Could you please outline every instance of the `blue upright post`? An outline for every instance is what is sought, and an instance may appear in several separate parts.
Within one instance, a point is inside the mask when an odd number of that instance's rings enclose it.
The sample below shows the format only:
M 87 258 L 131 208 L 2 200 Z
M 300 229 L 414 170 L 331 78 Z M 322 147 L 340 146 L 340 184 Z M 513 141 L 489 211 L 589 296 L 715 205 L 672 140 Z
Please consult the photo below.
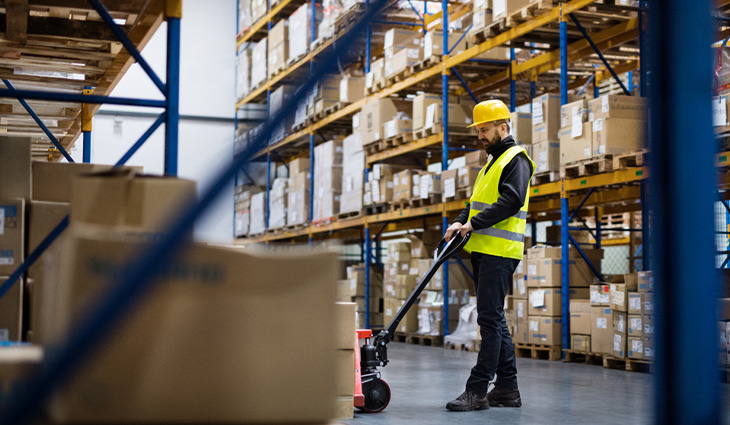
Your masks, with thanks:
M 710 0 L 652 0 L 650 4 L 648 44 L 649 67 L 651 74 L 649 87 L 650 115 L 649 147 L 651 154 L 650 192 L 652 269 L 654 282 L 656 347 L 654 396 L 654 421 L 661 424 L 708 424 L 721 423 L 722 409 L 728 407 L 722 403 L 718 371 L 716 312 L 719 277 L 715 268 L 714 223 L 713 213 L 716 194 L 715 146 L 711 143 L 694 143 L 695 140 L 713 140 L 711 99 L 712 93 L 713 58 L 711 50 L 715 28 L 711 12 L 717 3 Z M 683 26 L 692 21 L 693 31 L 687 32 Z
M 516 105 L 516 83 L 515 76 L 513 73 L 515 65 L 516 65 L 515 52 L 514 48 L 510 48 L 510 111 L 515 113 Z
M 449 131 L 448 127 L 449 119 L 448 109 L 449 101 L 449 94 L 448 69 L 444 69 L 442 76 L 442 115 L 443 133 L 442 156 L 442 170 L 444 171 L 448 168 L 449 144 Z M 442 323 L 444 336 L 449 335 L 449 299 L 448 262 L 443 263 L 443 316 Z M 443 61 L 447 62 L 449 48 L 448 37 L 449 20 L 448 19 L 448 0 L 442 0 L 442 25 Z M 444 214 L 442 231 L 445 232 L 449 225 L 448 218 Z
M 372 261 L 371 244 L 370 229 L 366 224 L 365 229 L 365 318 L 365 328 L 369 329 L 370 327 L 370 265 Z
M 627 74 L 628 84 L 627 83 L 627 88 L 629 93 L 633 93 L 634 86 L 633 83 L 633 71 L 629 71 Z
M 596 248 L 600 250 L 602 242 L 601 223 L 598 206 L 594 209 L 595 227 L 596 231 L 595 229 Z
M 82 121 L 83 143 L 83 163 L 91 163 L 91 148 L 92 114 L 91 112 L 92 106 L 85 103 L 82 106 Z M 93 88 L 89 86 L 85 86 L 83 90 L 83 95 L 89 95 L 93 93 Z
M 570 257 L 569 244 L 569 230 L 568 226 L 569 208 L 569 199 L 565 190 L 565 182 L 561 179 L 561 294 L 562 338 L 562 345 L 563 349 L 570 349 L 569 306 L 569 261 Z
M 266 190 L 265 201 L 266 203 L 265 208 L 266 212 L 265 216 L 266 220 L 265 221 L 266 229 L 270 228 L 269 227 L 270 208 L 270 198 L 271 176 L 271 153 L 267 152 L 266 158 L 267 160 L 266 165 L 267 163 L 266 178 Z
M 646 62 L 646 53 L 645 49 L 646 35 L 646 23 L 645 15 L 647 4 L 646 0 L 639 0 L 639 7 L 638 21 L 639 31 L 639 64 L 640 68 L 639 95 L 643 97 L 647 96 L 647 73 L 648 65 Z M 645 251 L 644 255 L 646 255 Z
M 371 25 L 368 23 L 366 27 L 366 34 L 365 57 L 365 72 L 366 74 L 370 72 L 371 52 L 371 44 L 372 32 Z M 369 6 L 369 0 L 365 0 L 365 5 L 367 9 Z
M 310 224 L 313 220 L 314 206 L 314 171 L 315 167 L 314 144 L 314 135 L 310 133 L 309 140 L 309 144 L 310 172 L 309 199 L 309 220 Z
M 595 70 L 594 69 L 593 76 L 593 82 L 594 98 L 596 98 L 600 97 L 599 84 L 597 80 L 597 74 Z
M 561 105 L 564 105 L 568 103 L 568 64 L 567 31 L 567 15 L 564 14 L 564 3 L 560 3 L 560 24 L 559 28 L 560 32 L 560 83 Z
M 182 0 L 167 0 L 167 69 L 166 92 L 166 105 L 165 158 L 164 171 L 166 176 L 178 176 L 178 146 L 179 112 L 179 85 L 180 63 L 180 38 L 182 7 Z

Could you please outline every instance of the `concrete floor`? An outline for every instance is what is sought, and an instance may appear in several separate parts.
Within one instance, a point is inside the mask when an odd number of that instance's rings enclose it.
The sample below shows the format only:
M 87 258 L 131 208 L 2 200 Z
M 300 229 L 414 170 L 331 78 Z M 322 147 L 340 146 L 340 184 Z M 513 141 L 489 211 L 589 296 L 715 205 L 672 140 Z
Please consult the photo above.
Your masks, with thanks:
M 355 413 L 355 418 L 346 423 L 354 425 L 373 424 L 470 424 L 486 421 L 502 424 L 555 424 L 560 423 L 583 424 L 651 424 L 652 375 L 579 364 L 517 358 L 518 378 L 523 404 L 521 408 L 492 408 L 486 411 L 466 412 L 448 412 L 444 405 L 462 392 L 470 370 L 476 360 L 476 353 L 464 352 L 400 343 L 390 343 L 388 352 L 391 363 L 381 371 L 383 378 L 389 384 L 392 394 L 390 405 L 380 414 Z M 730 386 L 723 384 L 725 405 L 730 407 Z M 730 425 L 730 410 L 724 423 Z

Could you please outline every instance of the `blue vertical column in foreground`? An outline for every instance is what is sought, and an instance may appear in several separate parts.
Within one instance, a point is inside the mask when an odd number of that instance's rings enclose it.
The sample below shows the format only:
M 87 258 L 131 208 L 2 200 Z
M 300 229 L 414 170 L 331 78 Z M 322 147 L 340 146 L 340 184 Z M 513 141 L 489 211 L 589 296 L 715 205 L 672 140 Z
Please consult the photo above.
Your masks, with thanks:
M 713 67 L 712 43 L 716 26 L 711 14 L 716 2 L 709 0 L 651 0 L 649 4 L 649 29 L 646 54 L 649 58 L 650 138 L 651 166 L 649 199 L 652 226 L 650 246 L 654 281 L 656 346 L 654 404 L 655 424 L 719 424 L 723 416 L 718 371 L 716 312 L 719 277 L 715 268 L 714 225 L 714 209 L 716 182 L 711 104 Z M 693 30 L 688 32 L 685 25 L 691 21 Z
M 562 345 L 564 349 L 570 349 L 569 326 L 569 260 L 570 256 L 569 247 L 569 231 L 568 227 L 569 209 L 568 195 L 565 190 L 565 182 L 561 179 L 561 245 L 562 249 L 561 262 L 561 298 L 562 310 L 561 314 L 562 318 Z M 564 3 L 561 3 L 560 26 L 560 83 L 561 105 L 568 103 L 567 53 L 567 17 L 563 13 L 563 7 Z
M 449 133 L 448 129 L 449 117 L 448 112 L 449 98 L 448 69 L 444 69 L 442 75 L 442 117 L 443 133 L 442 156 L 442 171 L 446 171 L 448 167 L 449 151 Z M 449 335 L 449 280 L 448 261 L 443 264 L 443 316 L 442 323 L 444 336 Z M 442 60 L 446 63 L 448 56 L 449 49 L 448 36 L 449 21 L 448 18 L 448 0 L 442 0 L 442 13 L 443 55 Z M 449 225 L 448 218 L 445 214 L 443 217 L 442 231 L 445 232 Z
M 91 146 L 92 142 L 91 138 L 92 124 L 92 115 L 91 110 L 93 106 L 88 104 L 82 104 L 82 121 L 83 143 L 83 163 L 91 163 Z M 93 88 L 89 86 L 85 86 L 82 93 L 85 95 L 89 95 L 93 94 Z
M 165 115 L 166 115 L 165 150 L 164 171 L 166 176 L 178 176 L 178 142 L 179 120 L 179 85 L 180 63 L 180 39 L 182 8 L 182 0 L 168 0 L 166 5 L 167 25 L 167 73 L 166 84 L 167 94 L 166 98 L 167 104 Z

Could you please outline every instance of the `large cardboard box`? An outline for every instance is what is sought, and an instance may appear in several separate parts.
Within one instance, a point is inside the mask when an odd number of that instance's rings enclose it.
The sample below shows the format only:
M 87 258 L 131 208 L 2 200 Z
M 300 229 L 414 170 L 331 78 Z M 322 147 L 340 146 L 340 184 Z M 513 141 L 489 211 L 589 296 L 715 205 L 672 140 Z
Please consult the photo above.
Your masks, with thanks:
M 20 278 L 0 300 L 0 342 L 7 341 L 22 341 L 22 336 L 23 299 L 24 289 L 24 279 Z M 5 284 L 9 277 L 0 277 L 0 285 Z
M 654 360 L 655 356 L 655 347 L 654 338 L 645 336 L 642 340 L 644 350 L 643 354 L 643 358 L 647 360 Z
M 356 336 L 356 303 L 340 302 L 335 304 L 334 316 L 335 314 L 334 324 L 336 328 L 334 332 L 334 347 L 339 350 L 354 349 Z
M 363 146 L 370 144 L 383 139 L 383 125 L 397 115 L 399 111 L 403 112 L 407 112 L 411 110 L 412 106 L 410 102 L 385 98 L 372 100 L 364 104 L 361 113 L 361 122 L 362 142 Z
M 628 292 L 628 314 L 653 314 L 654 309 L 653 304 L 653 294 L 649 293 L 633 292 Z
M 527 299 L 513 299 L 515 315 L 516 320 L 527 319 L 528 317 L 529 305 Z
M 286 70 L 289 51 L 288 50 L 289 42 L 285 42 L 274 45 L 269 43 L 268 49 L 267 62 L 268 60 L 267 69 L 267 75 L 270 80 L 277 71 Z
M 625 312 L 621 312 L 612 310 L 612 323 L 613 331 L 625 334 L 627 333 L 629 323 L 628 322 L 628 316 Z
M 340 82 L 340 95 L 339 100 L 340 102 L 351 103 L 361 100 L 364 96 L 365 82 L 365 78 L 363 77 L 344 76 Z
M 334 372 L 335 376 L 334 383 L 334 394 L 337 396 L 348 396 L 352 397 L 354 395 L 355 379 L 355 354 L 354 349 L 339 349 L 335 350 L 334 359 Z
M 652 315 L 642 315 L 643 332 L 641 333 L 645 336 L 654 337 L 655 333 L 654 316 Z
M 611 302 L 610 293 L 610 285 L 606 284 L 599 284 L 595 285 L 590 285 L 590 300 L 591 306 L 602 306 L 609 307 Z
M 555 287 L 561 287 L 562 283 L 562 260 L 553 258 L 547 258 L 538 260 L 526 260 L 527 276 L 527 286 L 544 288 Z M 582 259 L 575 259 L 571 258 L 569 261 L 569 287 L 589 287 L 593 282 L 595 276 L 586 262 Z M 594 264 L 600 264 L 601 251 L 596 251 L 588 250 L 586 253 Z M 599 271 L 601 267 L 597 267 Z
M 397 75 L 419 62 L 420 58 L 420 51 L 418 47 L 412 47 L 400 49 L 390 57 L 386 58 L 384 66 L 384 73 L 387 78 Z
M 533 141 L 532 136 L 532 115 L 528 113 L 523 113 L 517 112 L 512 114 L 512 119 L 510 124 L 511 128 L 511 133 L 513 137 L 518 145 L 532 145 Z
M 185 179 L 151 176 L 134 176 L 127 170 L 113 171 L 73 178 L 71 202 L 71 222 L 120 227 L 127 227 L 160 232 L 170 225 L 171 218 L 185 206 L 190 204 L 197 196 L 195 182 Z
M 575 126 L 578 127 L 584 122 L 588 121 L 589 115 L 587 100 L 583 98 L 568 103 L 561 106 L 561 129 Z
M 0 200 L 0 276 L 10 276 L 23 262 L 25 258 L 25 229 L 26 225 L 25 218 L 25 207 L 26 203 L 23 198 L 14 199 Z
M 610 293 L 611 301 L 610 305 L 613 310 L 624 312 L 628 312 L 628 299 L 629 291 L 636 291 L 636 286 L 630 284 L 624 283 L 622 284 L 610 284 Z
M 610 308 L 602 307 L 591 307 L 591 343 L 592 351 L 596 353 L 612 354 L 613 350 L 613 337 L 612 314 Z
M 570 305 L 570 334 L 578 334 L 591 335 L 591 308 L 589 302 L 582 300 L 571 300 Z
M 644 149 L 647 145 L 645 134 L 646 121 L 638 120 L 615 118 L 608 118 L 594 120 L 592 126 L 593 138 L 592 147 L 594 156 L 606 154 L 619 154 L 637 151 Z
M 521 299 L 527 299 L 527 275 L 524 273 L 520 273 L 515 275 L 513 279 L 513 297 Z
M 255 252 L 194 244 L 185 248 L 178 258 L 160 273 L 160 281 L 149 288 L 145 296 L 82 369 L 54 394 L 49 411 L 51 421 L 67 423 L 143 422 L 147 423 L 190 422 L 208 423 L 325 422 L 334 416 L 334 309 L 334 287 L 338 272 L 339 254 L 335 252 L 277 251 L 273 253 Z M 49 310 L 43 321 L 53 344 L 66 339 L 71 330 L 101 298 L 109 294 L 121 269 L 144 248 L 128 234 L 89 232 L 77 227 L 62 248 L 61 268 L 55 288 L 55 309 Z M 307 381 L 307 391 L 282 392 L 281 388 L 293 388 Z M 89 388 L 103 388 L 90 398 Z M 310 326 L 320 330 L 312 334 Z
M 535 316 L 551 317 L 562 316 L 562 290 L 559 288 L 532 288 L 528 290 L 529 306 L 528 315 Z M 588 288 L 569 288 L 569 299 L 587 299 L 589 292 Z
M 8 137 L 4 135 L 0 139 L 0 199 L 23 199 L 27 202 L 31 201 L 32 188 L 31 157 L 31 141 L 29 137 Z M 52 190 L 54 187 L 49 187 L 45 190 Z
M 514 12 L 518 9 L 528 5 L 530 2 L 530 0 L 492 0 L 492 5 L 493 17 L 495 20 L 503 18 L 509 15 Z
M 628 336 L 639 337 L 639 338 L 643 336 L 643 316 L 639 315 L 631 315 L 631 313 L 628 317 L 628 328 L 627 330 Z
M 529 321 L 527 317 L 516 319 L 515 324 L 514 330 L 512 336 L 513 343 L 528 344 L 529 342 Z M 479 332 L 476 333 L 479 335 Z
M 637 272 L 637 288 L 638 292 L 653 292 L 654 284 L 653 275 L 651 271 Z
M 534 142 L 532 146 L 533 153 L 532 154 L 532 158 L 536 165 L 535 173 L 540 173 L 554 171 L 558 171 L 560 164 L 560 144 L 557 138 L 557 133 L 555 141 L 550 141 Z
M 112 166 L 108 165 L 77 163 L 66 163 L 54 162 L 34 161 L 32 164 L 33 186 L 33 200 L 37 201 L 60 202 L 70 202 L 72 181 L 78 175 L 112 170 Z M 141 174 L 142 169 L 139 167 L 122 167 L 121 170 L 133 170 Z
M 627 343 L 627 338 L 626 333 L 614 332 L 613 335 L 613 347 L 612 353 L 614 357 L 621 358 L 625 358 L 627 353 L 626 351 Z
M 553 346 L 562 344 L 562 319 L 558 317 L 553 317 L 531 316 L 528 318 L 529 324 L 529 343 Z
M 465 165 L 468 166 L 483 168 L 486 165 L 487 157 L 486 151 L 483 149 L 479 149 L 465 154 Z
M 532 141 L 533 145 L 543 142 L 558 142 L 558 131 L 560 128 L 560 95 L 550 94 L 545 94 L 533 99 L 532 104 L 532 122 L 533 126 L 532 137 Z
M 418 311 L 417 306 L 413 306 L 406 314 L 396 328 L 397 332 L 408 333 L 412 333 L 418 331 Z M 405 300 L 403 300 L 392 298 L 384 298 L 384 309 L 383 322 L 384 326 L 389 326 L 401 307 L 405 304 Z
M 589 119 L 593 121 L 601 119 L 614 118 L 641 120 L 647 120 L 648 100 L 649 99 L 635 96 L 615 95 L 604 95 L 589 101 L 588 106 L 590 114 Z
M 453 199 L 456 195 L 457 184 L 458 176 L 458 169 L 452 169 L 446 170 L 441 172 L 442 200 L 444 203 L 446 200 Z
M 571 350 L 576 352 L 589 353 L 591 352 L 591 336 L 587 335 L 571 334 Z
M 312 37 L 312 14 L 314 13 L 315 27 L 322 21 L 323 12 L 321 3 L 316 5 L 315 10 L 312 10 L 312 4 L 308 2 L 302 5 L 293 13 L 289 16 L 289 41 L 290 61 L 309 52 L 310 44 Z
M 593 156 L 592 145 L 592 123 L 588 122 L 584 122 L 575 127 L 567 127 L 559 130 L 559 136 L 560 142 L 559 146 L 560 156 L 560 166 L 569 163 L 591 158 Z
M 267 68 L 268 58 L 267 60 L 268 49 L 267 38 L 263 38 L 256 44 L 255 44 L 252 50 L 251 87 L 256 87 L 262 83 L 267 79 Z
M 629 358 L 634 359 L 644 359 L 644 353 L 643 338 L 629 336 L 627 339 L 627 354 Z
M 477 166 L 464 166 L 458 168 L 457 188 L 469 188 L 473 187 L 480 172 L 483 167 Z
M 272 45 L 277 45 L 281 43 L 289 43 L 289 33 L 288 28 L 289 26 L 288 19 L 282 19 L 272 27 L 268 35 L 269 43 Z
M 425 126 L 426 120 L 426 116 L 429 106 L 433 104 L 438 104 L 437 108 L 441 109 L 442 101 L 442 95 L 429 93 L 420 92 L 414 97 L 413 102 L 412 114 L 413 130 L 415 131 L 420 130 Z M 450 102 L 456 102 L 456 99 L 450 99 Z M 449 121 L 452 121 L 451 116 Z

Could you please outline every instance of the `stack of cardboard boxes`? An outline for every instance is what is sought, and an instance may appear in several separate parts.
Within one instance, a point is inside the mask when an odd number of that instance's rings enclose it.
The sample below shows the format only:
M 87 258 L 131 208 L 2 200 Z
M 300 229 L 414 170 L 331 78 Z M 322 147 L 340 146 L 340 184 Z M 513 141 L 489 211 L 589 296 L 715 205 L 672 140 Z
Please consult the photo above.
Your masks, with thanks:
M 405 166 L 386 164 L 375 164 L 372 169 L 365 189 L 364 200 L 364 205 L 379 205 L 392 202 L 394 197 L 394 186 L 395 174 L 404 169 Z
M 545 94 L 532 100 L 532 157 L 536 165 L 535 173 L 545 173 L 559 170 L 560 157 L 559 142 L 560 144 L 559 132 L 561 121 L 561 112 L 560 95 L 552 94 Z
M 570 163 L 590 158 L 593 156 L 592 149 L 592 124 L 589 120 L 589 113 L 587 99 L 581 99 L 565 105 L 561 106 L 561 127 L 559 133 L 560 146 L 560 166 Z
M 250 5 L 251 9 L 250 13 L 251 19 L 250 19 L 252 23 L 255 23 L 266 15 L 268 11 L 268 0 L 250 0 Z
M 343 144 L 342 195 L 341 194 L 339 214 L 352 213 L 361 211 L 363 206 L 364 186 L 365 154 L 363 150 L 360 133 L 354 133 L 344 139 Z
M 252 50 L 251 75 L 251 80 L 250 87 L 253 89 L 264 83 L 267 78 L 267 59 L 268 47 L 267 38 L 262 38 L 259 42 L 255 44 Z
M 413 125 L 413 132 L 414 138 L 424 137 L 423 131 L 428 130 L 432 130 L 436 132 L 440 132 L 443 123 L 442 96 L 440 95 L 425 93 L 418 93 L 414 99 L 412 107 Z M 469 102 L 457 103 L 456 98 L 450 98 L 448 114 L 449 126 L 463 129 L 472 123 L 472 110 L 474 105 Z
M 246 237 L 249 233 L 251 221 L 251 199 L 253 195 L 262 191 L 261 188 L 254 186 L 240 186 L 236 188 L 237 193 L 235 199 L 235 227 L 234 231 L 236 237 Z
M 364 263 L 347 267 L 347 278 L 339 280 L 337 284 L 337 302 L 354 302 L 357 307 L 359 328 L 366 328 L 366 313 L 369 309 L 370 317 L 370 327 L 377 327 L 382 326 L 383 320 L 382 314 L 383 294 L 383 275 L 379 272 L 377 268 L 371 266 L 370 271 L 370 303 L 368 307 L 366 303 L 365 269 Z
M 302 225 L 308 222 L 309 217 L 310 195 L 310 163 L 309 158 L 298 158 L 289 162 L 289 171 L 288 198 L 287 205 L 288 209 L 287 226 L 291 226 Z
M 465 165 L 457 168 L 446 170 L 441 173 L 442 197 L 442 202 L 470 197 L 474 185 L 479 174 L 486 162 L 486 152 L 482 150 L 478 150 L 465 155 Z
M 421 33 L 408 29 L 404 29 L 392 28 L 385 33 L 384 46 L 384 68 L 383 72 L 386 79 L 398 74 L 419 61 L 421 57 L 421 51 L 420 47 L 421 41 Z
M 553 346 L 562 344 L 562 247 L 537 246 L 527 250 L 527 258 L 522 268 L 522 273 L 517 273 L 514 282 L 515 326 L 518 342 L 522 342 L 524 338 L 525 312 L 527 313 L 527 343 Z M 572 306 L 574 300 L 589 300 L 589 288 L 593 281 L 593 273 L 575 248 L 571 248 L 569 262 L 570 273 L 569 288 L 569 297 Z M 583 250 L 599 272 L 603 251 L 599 249 L 589 250 Z
M 315 157 L 314 178 L 315 184 L 313 222 L 321 221 L 330 219 L 338 215 L 342 184 L 342 162 L 343 158 L 342 143 L 342 139 L 334 139 L 315 147 Z
M 360 365 L 355 365 L 356 329 L 356 304 L 348 302 L 337 302 L 335 308 L 335 322 L 336 330 L 334 335 L 335 343 L 335 358 L 334 365 L 336 377 L 334 391 L 337 417 L 343 419 L 353 417 L 353 402 L 355 382 L 355 370 Z
M 252 195 L 250 205 L 250 214 L 249 235 L 251 236 L 264 234 L 266 227 L 266 192 L 260 192 Z
M 287 191 L 288 179 L 280 177 L 274 179 L 269 194 L 269 222 L 268 229 L 280 229 L 286 226 L 288 193 Z
M 237 100 L 240 100 L 250 93 L 251 87 L 251 77 L 252 49 L 245 43 L 240 46 L 238 50 L 236 72 L 237 70 L 236 95 Z
M 289 18 L 289 26 L 288 31 L 289 47 L 288 62 L 292 63 L 300 58 L 309 51 L 312 38 L 312 14 L 314 13 L 315 26 L 321 22 L 322 18 L 322 3 L 317 3 L 314 11 L 311 3 L 307 2 L 298 8 Z
M 384 265 L 384 325 L 388 326 L 415 287 L 417 282 L 417 277 L 411 274 L 411 244 L 407 242 L 392 242 L 388 244 L 388 257 Z M 414 305 L 401 321 L 397 328 L 397 332 L 408 333 L 412 333 L 418 331 L 418 315 L 417 306 Z
M 289 42 L 288 19 L 282 19 L 275 25 L 271 29 L 268 35 L 268 78 L 271 78 L 280 71 L 286 69 L 289 51 Z
M 627 357 L 637 359 L 653 360 L 654 356 L 654 315 L 653 276 L 651 271 L 643 271 L 631 276 L 627 275 L 626 281 L 635 280 L 636 284 L 637 292 L 628 292 L 627 297 L 627 311 L 628 315 L 627 340 Z
M 386 98 L 371 100 L 364 105 L 361 111 L 359 119 L 359 129 L 362 135 L 362 143 L 364 147 L 370 145 L 384 139 L 384 125 L 394 117 L 398 116 L 399 112 L 407 114 L 411 111 L 412 105 L 410 101 L 397 100 Z M 395 124 L 397 128 L 403 124 Z
M 271 93 L 270 98 L 270 105 L 269 112 L 272 117 L 275 116 L 281 112 L 284 115 L 282 121 L 272 131 L 270 142 L 272 144 L 284 139 L 285 137 L 289 135 L 294 124 L 294 115 L 291 110 L 287 107 L 289 104 L 289 100 L 292 96 L 294 90 L 294 86 L 282 85 Z

